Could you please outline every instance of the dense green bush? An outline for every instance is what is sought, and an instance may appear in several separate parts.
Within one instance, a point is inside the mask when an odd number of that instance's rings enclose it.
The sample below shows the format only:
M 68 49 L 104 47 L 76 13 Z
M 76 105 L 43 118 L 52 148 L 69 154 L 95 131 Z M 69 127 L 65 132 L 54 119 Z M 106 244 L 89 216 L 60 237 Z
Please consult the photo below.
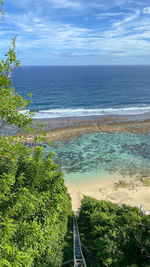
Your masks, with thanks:
M 150 266 L 150 216 L 146 216 L 141 213 L 138 208 L 134 208 L 129 206 L 124 205 L 121 207 L 116 204 L 110 202 L 100 201 L 93 199 L 89 197 L 84 197 L 82 202 L 80 214 L 79 219 L 79 227 L 81 235 L 82 242 L 92 251 L 95 256 L 95 263 L 93 263 L 93 266 L 110 266 L 114 267 L 121 266 L 119 267 L 128 266 Z
M 62 253 L 64 238 L 66 232 L 68 216 L 71 211 L 70 199 L 65 186 L 64 183 L 63 173 L 59 169 L 58 165 L 54 164 L 52 159 L 53 155 L 51 154 L 45 159 L 43 159 L 43 149 L 40 147 L 36 147 L 33 151 L 23 146 L 21 142 L 17 142 L 13 139 L 2 138 L 0 138 L 0 216 L 0 266 L 60 266 L 62 259 Z

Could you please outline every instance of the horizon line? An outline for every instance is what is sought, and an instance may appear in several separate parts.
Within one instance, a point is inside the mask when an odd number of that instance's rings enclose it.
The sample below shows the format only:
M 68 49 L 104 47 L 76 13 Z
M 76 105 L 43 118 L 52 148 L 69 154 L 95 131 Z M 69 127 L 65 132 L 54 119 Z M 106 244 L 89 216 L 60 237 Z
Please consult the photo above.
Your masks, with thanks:
M 75 65 L 71 65 L 67 64 L 69 65 L 65 64 L 67 65 L 59 64 L 61 65 L 55 64 L 57 65 L 50 64 L 42 65 L 44 64 L 38 65 L 33 65 L 35 64 L 31 65 L 23 64 L 17 67 L 32 67 L 30 66 L 35 67 L 48 67 L 46 66 L 53 67 L 58 67 L 56 66 L 60 67 L 63 66 L 61 67 L 70 66 L 68 67 L 75 66 L 84 66 L 84 67 L 88 66 L 86 67 L 91 66 L 150 66 L 150 64 L 98 64 L 100 65 L 96 64 L 96 65 L 93 64 L 89 65 L 91 64 L 87 65 L 85 64 L 81 65 L 73 64 Z

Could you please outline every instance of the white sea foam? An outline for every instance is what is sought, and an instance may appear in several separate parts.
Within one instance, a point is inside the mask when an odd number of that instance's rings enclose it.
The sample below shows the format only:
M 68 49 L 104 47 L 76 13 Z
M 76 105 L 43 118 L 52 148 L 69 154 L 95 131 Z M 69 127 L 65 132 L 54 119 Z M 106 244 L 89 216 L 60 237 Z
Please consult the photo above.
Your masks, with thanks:
M 85 108 L 73 109 L 70 108 L 66 109 L 58 109 L 42 110 L 34 114 L 33 118 L 37 119 L 48 118 L 56 118 L 71 117 L 92 116 L 96 115 L 100 116 L 105 115 L 135 115 L 149 113 L 150 111 L 150 107 L 129 107 L 125 108 L 116 108 L 98 109 L 83 109 Z
M 29 114 L 30 110 L 19 110 L 18 113 L 24 114 L 26 114 L 24 115 Z

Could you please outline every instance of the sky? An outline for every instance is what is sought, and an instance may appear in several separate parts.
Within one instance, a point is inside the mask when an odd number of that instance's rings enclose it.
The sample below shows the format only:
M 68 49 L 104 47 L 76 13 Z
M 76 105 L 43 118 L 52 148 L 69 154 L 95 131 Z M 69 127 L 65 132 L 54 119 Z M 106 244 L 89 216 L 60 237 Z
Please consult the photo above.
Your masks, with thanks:
M 7 52 L 8 47 L 10 47 L 11 36 L 15 33 L 17 35 L 16 44 L 17 53 L 22 65 L 129 65 L 139 65 L 150 64 L 150 0 L 57 0 L 4 0 L 5 17 L 3 22 L 0 26 L 0 57 Z

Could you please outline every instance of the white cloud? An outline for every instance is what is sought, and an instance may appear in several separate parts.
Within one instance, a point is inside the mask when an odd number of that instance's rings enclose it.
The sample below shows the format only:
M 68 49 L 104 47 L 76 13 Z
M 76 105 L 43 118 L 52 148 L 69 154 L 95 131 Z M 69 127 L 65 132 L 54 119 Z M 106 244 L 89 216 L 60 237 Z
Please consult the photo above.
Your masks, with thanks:
M 56 9 L 53 16 L 42 16 L 43 8 L 42 12 L 38 12 L 38 8 L 34 10 L 30 8 L 30 12 L 23 13 L 19 15 L 13 14 L 11 16 L 14 22 L 17 35 L 17 49 L 24 54 L 43 54 L 46 59 L 50 55 L 58 58 L 58 61 L 62 56 L 69 57 L 90 57 L 102 54 L 107 55 L 116 55 L 120 56 L 127 55 L 131 56 L 134 55 L 145 55 L 149 53 L 150 44 L 148 39 L 150 36 L 150 24 L 148 16 L 140 16 L 140 9 L 127 9 L 123 10 L 122 8 L 117 12 L 111 12 L 115 9 L 96 9 L 95 11 L 92 5 L 93 4 L 99 1 L 94 1 L 90 3 L 88 0 L 85 8 L 90 7 L 93 12 L 91 17 L 90 13 L 82 16 L 80 21 L 71 20 L 75 22 L 70 24 L 68 18 L 64 20 L 54 16 L 57 12 Z M 78 0 L 74 1 L 68 0 L 44 0 L 46 6 L 46 1 L 52 6 L 57 9 L 62 8 L 71 8 L 75 10 L 82 10 L 84 1 Z M 10 35 L 10 28 L 8 25 L 8 19 L 9 15 L 6 15 L 6 22 L 0 34 L 1 38 L 0 45 L 0 50 L 4 49 L 7 45 L 8 41 L 8 34 Z M 93 28 L 89 21 L 95 19 L 95 15 L 97 19 L 108 18 L 106 27 L 97 21 Z M 113 3 L 109 0 L 104 0 L 107 2 Z M 115 23 L 110 22 L 115 19 Z M 22 0 L 25 2 L 29 0 Z M 65 9 L 65 14 L 67 13 Z
M 145 7 L 143 10 L 143 14 L 150 14 L 150 7 Z
M 54 5 L 53 6 L 53 7 L 58 8 L 73 8 L 77 9 L 81 7 L 82 6 L 81 2 L 79 2 L 68 0 L 48 0 L 46 1 Z
M 129 16 L 128 16 L 124 19 L 113 24 L 113 26 L 117 27 L 121 25 L 125 24 L 134 20 L 138 18 L 137 17 L 140 15 L 140 11 L 138 10 L 136 10 L 135 13 Z
M 79 27 L 75 25 L 57 22 L 42 18 L 30 12 L 30 13 L 23 15 L 25 16 L 15 15 L 13 16 L 15 24 L 16 31 L 18 35 L 17 42 L 17 48 L 22 50 L 33 49 L 45 49 L 45 51 L 51 50 L 51 54 L 55 51 L 67 51 L 69 56 L 69 50 L 73 49 L 75 54 L 87 55 L 88 53 L 85 49 L 90 49 L 91 50 L 90 54 L 100 53 L 104 52 L 111 53 L 115 51 L 119 54 L 127 52 L 131 54 L 143 49 L 143 51 L 149 49 L 149 43 L 142 39 L 148 36 L 149 32 L 146 32 L 146 28 L 147 22 L 145 21 L 138 24 L 137 27 L 144 27 L 142 33 L 134 33 L 134 29 L 136 31 L 136 25 L 132 30 L 127 28 L 132 24 L 133 18 L 137 16 L 137 13 L 124 19 L 124 22 L 118 23 L 119 27 L 109 26 L 107 30 L 102 31 L 101 29 L 91 29 L 84 27 Z M 126 28 L 125 21 L 130 23 Z M 132 36 L 129 36 L 129 31 Z M 83 49 L 82 54 L 80 49 Z M 134 50 L 136 46 L 136 50 Z
M 113 12 L 115 13 L 109 12 L 104 12 L 106 13 L 102 13 L 96 14 L 96 18 L 99 19 L 101 19 L 111 17 L 115 17 L 119 16 L 123 14 L 123 12 Z

